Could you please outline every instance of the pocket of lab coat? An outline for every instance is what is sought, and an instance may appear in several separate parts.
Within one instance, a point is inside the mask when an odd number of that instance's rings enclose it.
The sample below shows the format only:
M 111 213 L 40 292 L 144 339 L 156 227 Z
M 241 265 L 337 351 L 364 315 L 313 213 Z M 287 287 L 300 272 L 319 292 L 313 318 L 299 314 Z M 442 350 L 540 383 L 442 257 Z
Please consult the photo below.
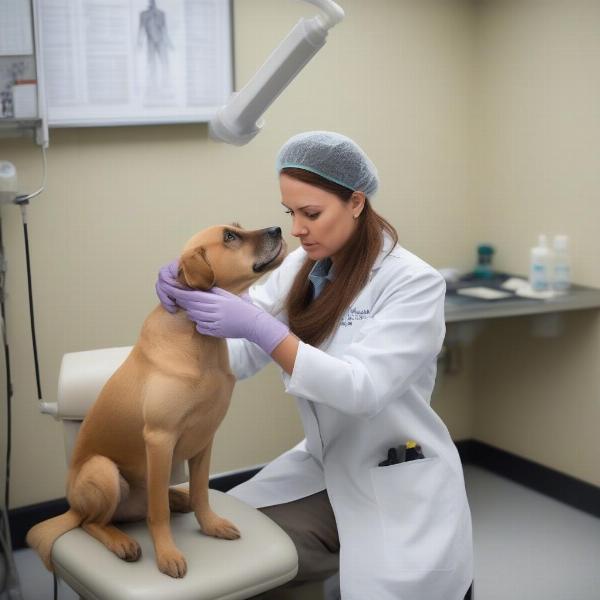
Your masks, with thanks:
M 453 471 L 437 456 L 384 467 L 371 467 L 371 477 L 381 519 L 385 559 L 388 566 L 395 571 L 409 572 L 430 571 L 449 571 L 455 569 L 459 521 L 458 487 Z

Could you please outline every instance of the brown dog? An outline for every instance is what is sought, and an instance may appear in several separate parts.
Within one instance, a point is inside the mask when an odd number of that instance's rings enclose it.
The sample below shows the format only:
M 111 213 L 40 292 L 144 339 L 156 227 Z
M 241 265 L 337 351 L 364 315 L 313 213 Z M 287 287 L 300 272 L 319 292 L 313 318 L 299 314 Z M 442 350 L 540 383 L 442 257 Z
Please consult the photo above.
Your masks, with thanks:
M 51 553 L 54 540 L 78 525 L 125 561 L 136 561 L 142 553 L 138 543 L 110 523 L 114 521 L 140 520 L 146 517 L 153 540 L 158 568 L 172 577 L 184 577 L 187 568 L 185 558 L 175 545 L 170 532 L 170 510 L 182 512 L 193 511 L 204 534 L 232 540 L 241 536 L 236 526 L 212 511 L 208 501 L 209 464 L 213 437 L 228 408 L 235 380 L 230 370 L 225 339 L 201 335 L 182 309 L 172 315 L 159 304 L 145 320 L 138 340 L 125 361 L 107 382 L 82 424 L 73 453 L 67 481 L 67 498 L 71 509 L 62 515 L 36 525 L 28 532 L 27 543 L 37 550 L 48 569 L 52 570 Z M 234 223 L 230 226 L 214 226 L 198 233 L 187 242 L 180 259 L 178 276 L 180 283 L 191 288 L 207 290 L 215 285 L 239 295 L 266 272 L 278 266 L 286 255 L 286 245 L 278 227 L 249 231 Z M 190 478 L 189 493 L 169 487 L 172 464 L 188 460 Z

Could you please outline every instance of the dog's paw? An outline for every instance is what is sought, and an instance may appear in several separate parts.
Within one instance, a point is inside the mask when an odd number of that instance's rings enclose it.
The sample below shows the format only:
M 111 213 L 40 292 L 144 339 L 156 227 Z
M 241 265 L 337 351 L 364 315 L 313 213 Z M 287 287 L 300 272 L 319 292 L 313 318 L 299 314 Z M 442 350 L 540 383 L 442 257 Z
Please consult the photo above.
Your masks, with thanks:
M 203 532 L 207 535 L 214 537 L 231 540 L 240 538 L 241 534 L 237 527 L 231 522 L 213 513 L 213 514 L 200 520 L 200 525 Z
M 113 541 L 108 548 L 120 558 L 128 562 L 134 562 L 140 559 L 142 553 L 141 548 L 137 541 L 124 535 L 123 538 Z
M 173 488 L 169 488 L 169 506 L 171 512 L 187 513 L 192 511 L 192 508 L 190 504 L 190 498 L 188 490 Z
M 181 578 L 185 576 L 187 571 L 187 564 L 184 556 L 177 548 L 173 547 L 172 549 L 161 551 L 157 556 L 157 561 L 158 567 L 161 572 L 174 578 Z

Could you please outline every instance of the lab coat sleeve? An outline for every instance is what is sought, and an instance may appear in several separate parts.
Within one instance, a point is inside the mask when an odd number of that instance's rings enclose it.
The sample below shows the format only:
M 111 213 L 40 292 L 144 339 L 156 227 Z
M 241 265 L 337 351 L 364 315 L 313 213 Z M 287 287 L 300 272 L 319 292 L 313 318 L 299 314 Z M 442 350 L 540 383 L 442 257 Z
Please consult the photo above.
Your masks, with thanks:
M 243 338 L 238 339 L 228 338 L 227 345 L 229 356 L 229 361 L 231 370 L 237 380 L 242 380 L 252 376 L 262 369 L 271 361 L 271 357 L 255 344 Z
M 445 281 L 433 268 L 393 281 L 373 306 L 372 315 L 344 350 L 335 357 L 310 345 L 300 342 L 292 374 L 284 377 L 286 392 L 333 408 L 347 414 L 372 418 L 391 401 L 400 398 L 407 389 L 435 359 L 441 348 L 445 333 L 444 309 Z
M 256 284 L 249 289 L 249 294 L 253 303 L 269 313 L 282 322 L 288 324 L 287 315 L 284 310 L 284 304 L 287 293 L 303 257 L 302 253 L 297 250 L 288 256 L 280 266 L 272 272 L 266 282 Z M 230 367 L 237 380 L 245 379 L 255 374 L 267 365 L 273 359 L 257 345 L 245 339 L 231 339 L 227 339 Z

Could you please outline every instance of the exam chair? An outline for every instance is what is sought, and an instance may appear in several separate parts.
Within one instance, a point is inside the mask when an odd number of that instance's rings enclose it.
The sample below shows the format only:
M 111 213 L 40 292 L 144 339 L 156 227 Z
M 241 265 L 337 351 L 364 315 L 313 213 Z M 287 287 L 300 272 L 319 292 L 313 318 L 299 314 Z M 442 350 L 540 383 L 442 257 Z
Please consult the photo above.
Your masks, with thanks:
M 264 514 L 233 497 L 215 490 L 209 490 L 211 505 L 215 511 L 234 522 L 242 532 L 239 540 L 223 540 L 203 535 L 193 513 L 171 515 L 172 533 L 178 547 L 186 557 L 189 570 L 183 579 L 174 579 L 158 571 L 151 537 L 145 522 L 121 523 L 118 527 L 138 541 L 142 548 L 142 556 L 138 562 L 129 563 L 120 559 L 79 527 L 58 538 L 53 547 L 52 560 L 56 574 L 83 598 L 92 600 L 189 600 L 233 600 L 250 598 L 292 580 L 297 573 L 298 561 L 295 546 L 285 532 Z M 62 422 L 67 462 L 70 458 L 81 422 L 107 380 L 129 354 L 131 347 L 120 347 L 64 354 L 59 376 L 57 405 L 45 409 Z M 174 466 L 171 486 L 187 481 L 184 464 Z

